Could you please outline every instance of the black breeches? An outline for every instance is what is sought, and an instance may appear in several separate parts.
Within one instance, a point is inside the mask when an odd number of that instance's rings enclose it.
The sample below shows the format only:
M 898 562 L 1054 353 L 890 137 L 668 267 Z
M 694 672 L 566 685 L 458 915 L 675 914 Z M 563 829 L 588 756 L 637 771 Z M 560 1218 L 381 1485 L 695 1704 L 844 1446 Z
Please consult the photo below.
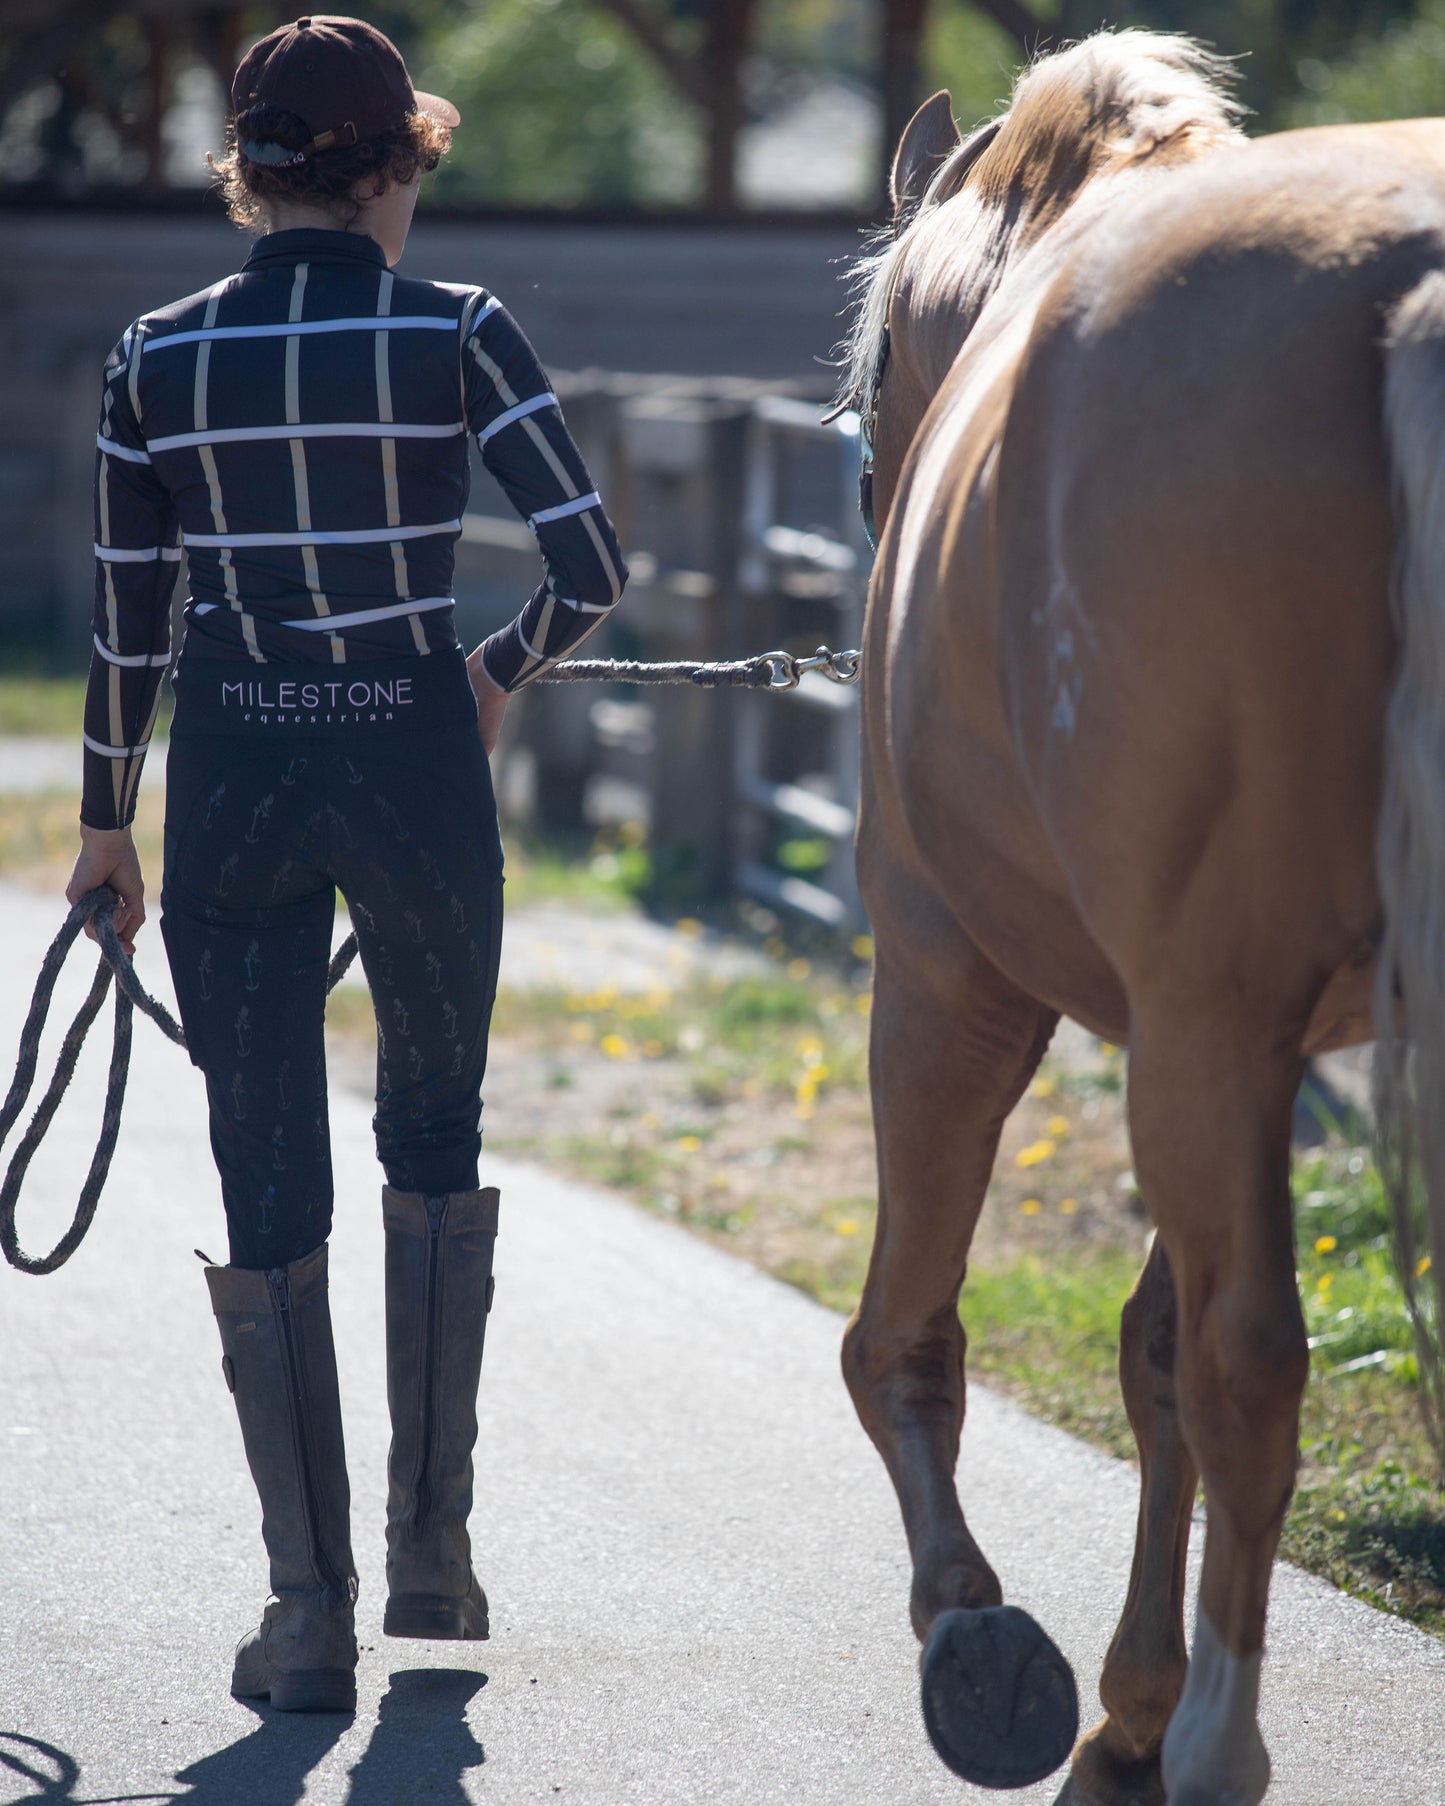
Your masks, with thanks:
M 478 1187 L 480 1096 L 500 952 L 502 858 L 495 805 L 463 659 L 454 653 L 334 666 L 253 666 L 181 660 L 168 767 L 162 929 L 192 1059 L 207 1078 L 211 1130 L 235 1267 L 270 1268 L 300 1258 L 329 1234 L 333 1201 L 323 1033 L 326 978 L 337 888 L 349 907 L 378 1022 L 376 1147 L 391 1186 L 433 1195 Z

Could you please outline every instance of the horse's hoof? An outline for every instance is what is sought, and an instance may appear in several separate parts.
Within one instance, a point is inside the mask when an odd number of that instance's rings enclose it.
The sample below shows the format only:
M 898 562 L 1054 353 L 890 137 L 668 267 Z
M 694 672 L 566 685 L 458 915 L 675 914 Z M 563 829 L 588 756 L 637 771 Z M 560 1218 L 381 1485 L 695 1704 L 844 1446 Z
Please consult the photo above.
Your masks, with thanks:
M 1125 1739 L 1107 1718 L 1082 1738 L 1074 1750 L 1071 1779 L 1074 1790 L 1054 1806 L 1166 1806 L 1158 1748 L 1144 1755 L 1125 1754 L 1116 1746 Z
M 925 1726 L 937 1754 L 952 1771 L 975 1785 L 997 1789 L 1019 1788 L 1044 1779 L 1068 1757 L 1078 1732 L 1078 1697 L 1071 1668 L 1056 1646 L 1026 1612 L 1008 1605 L 977 1610 L 959 1608 L 943 1614 L 932 1627 L 921 1657 L 922 1707 Z

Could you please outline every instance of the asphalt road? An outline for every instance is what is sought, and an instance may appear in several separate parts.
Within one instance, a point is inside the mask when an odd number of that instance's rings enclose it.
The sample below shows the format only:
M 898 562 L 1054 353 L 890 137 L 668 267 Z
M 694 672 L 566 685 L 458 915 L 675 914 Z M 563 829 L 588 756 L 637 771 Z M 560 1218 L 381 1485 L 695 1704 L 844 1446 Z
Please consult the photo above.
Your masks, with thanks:
M 294 1719 L 234 1703 L 226 1693 L 230 1648 L 265 1596 L 257 1517 L 194 1246 L 225 1253 L 198 1074 L 142 1022 L 120 1149 L 92 1236 L 61 1274 L 39 1280 L 0 1270 L 0 1802 L 188 1801 L 197 1806 L 569 1802 L 584 1806 L 786 1802 L 795 1806 L 984 1801 L 937 1765 L 919 1724 L 904 1550 L 891 1491 L 837 1377 L 838 1320 L 797 1294 L 616 1200 L 519 1166 L 489 1165 L 503 1195 L 498 1291 L 483 1382 L 476 1543 L 493 1610 L 492 1642 L 474 1646 L 390 1642 L 380 1637 L 385 1447 L 378 1185 L 365 1109 L 343 1093 L 333 1101 L 339 1220 L 333 1242 L 333 1295 L 352 1472 L 363 1652 L 357 1717 Z M 1277 1571 L 1264 1714 L 1280 1806 L 1436 1806 L 1445 1800 L 1445 1648 L 1292 1570 Z M 1037 1613 L 1075 1664 L 1088 1720 L 1103 1650 L 1124 1595 L 1136 1499 L 1132 1471 L 974 1389 L 962 1465 L 970 1519 L 1014 1599 Z M 90 1156 L 106 1053 L 100 1035 L 23 1203 L 22 1238 L 34 1248 L 59 1226 Z M 49 904 L 1 887 L 0 1055 L 7 1075 L 34 972 L 58 914 Z M 143 935 L 142 974 L 159 986 L 160 945 L 153 926 Z M 1036 1806 L 1055 1799 L 1053 1782 L 1014 1796 Z

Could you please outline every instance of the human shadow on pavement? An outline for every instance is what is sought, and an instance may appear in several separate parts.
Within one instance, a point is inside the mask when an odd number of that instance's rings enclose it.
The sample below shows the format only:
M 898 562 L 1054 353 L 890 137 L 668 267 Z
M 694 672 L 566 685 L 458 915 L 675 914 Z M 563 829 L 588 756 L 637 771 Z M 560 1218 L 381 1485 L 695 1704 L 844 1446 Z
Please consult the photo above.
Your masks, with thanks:
M 394 1806 L 403 1799 L 425 1799 L 429 1806 L 468 1806 L 462 1775 L 485 1762 L 485 1752 L 466 1721 L 469 1701 L 487 1683 L 487 1675 L 475 1671 L 440 1669 L 399 1670 L 391 1675 L 389 1690 L 380 1700 L 378 1721 L 367 1748 L 353 1769 L 345 1806 Z
M 296 1806 L 306 1791 L 306 1777 L 354 1722 L 350 1714 L 315 1714 L 271 1713 L 268 1708 L 250 1706 L 262 1720 L 253 1731 L 231 1745 L 197 1760 L 174 1775 L 183 1788 L 170 1797 L 177 1806 L 258 1806 Z

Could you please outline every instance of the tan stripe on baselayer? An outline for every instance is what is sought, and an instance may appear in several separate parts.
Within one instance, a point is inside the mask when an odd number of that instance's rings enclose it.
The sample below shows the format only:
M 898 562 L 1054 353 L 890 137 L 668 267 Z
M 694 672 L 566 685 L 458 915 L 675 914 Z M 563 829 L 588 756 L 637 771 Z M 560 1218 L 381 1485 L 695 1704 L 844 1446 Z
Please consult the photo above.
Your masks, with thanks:
M 375 335 L 375 358 L 378 416 L 380 422 L 393 422 L 388 347 L 391 332 L 378 330 Z M 388 270 L 383 273 L 378 283 L 377 318 L 384 318 L 390 314 L 394 280 L 393 274 Z
M 257 642 L 253 618 L 241 605 L 231 549 L 221 548 L 219 561 L 225 597 L 233 612 L 239 616 L 244 643 L 253 659 L 258 662 L 266 662 Z M 218 534 L 226 534 L 227 528 L 217 467 L 213 449 L 207 445 L 197 448 L 207 482 L 213 523 Z
M 139 374 L 144 335 L 143 327 L 138 323 L 132 339 L 128 375 L 128 386 L 133 416 L 139 425 L 141 413 L 139 391 Z
M 390 332 L 377 330 L 375 351 L 375 374 L 379 423 L 392 423 L 394 419 L 390 372 Z M 396 460 L 396 440 L 390 436 L 380 440 L 387 525 L 400 525 L 399 489 Z M 409 600 L 409 580 L 402 542 L 390 542 L 395 587 L 398 600 Z M 378 287 L 377 313 L 379 318 L 389 316 L 395 279 L 388 270 L 382 275 Z M 416 651 L 425 655 L 430 650 L 419 616 L 413 615 L 408 622 Z
M 208 411 L 208 393 L 211 341 L 203 340 L 197 347 L 193 401 L 193 427 L 195 431 L 203 431 L 209 426 Z M 203 318 L 203 327 L 209 329 L 215 326 L 220 296 L 219 288 L 210 295 Z
M 110 744 L 117 747 L 124 744 L 121 707 L 120 667 L 111 664 L 108 668 L 108 731 Z M 122 820 L 124 760 L 111 759 L 111 766 L 114 802 L 117 820 Z
M 310 531 L 313 525 L 311 514 L 304 439 L 294 438 L 289 441 L 291 453 L 297 532 Z M 287 424 L 299 425 L 301 421 L 299 398 L 299 334 L 287 337 L 285 353 L 285 403 Z M 314 547 L 302 548 L 303 572 L 315 617 L 324 617 L 330 613 L 329 602 L 321 590 L 318 564 Z M 309 265 L 300 262 L 296 268 L 290 300 L 288 321 L 301 321 Z M 330 637 L 333 662 L 344 662 L 344 651 L 336 635 Z
M 614 563 L 609 549 L 593 516 L 593 510 L 587 510 L 580 517 L 597 553 L 599 561 L 607 572 L 611 591 L 611 602 L 615 604 L 620 598 L 622 591 L 621 577 Z
M 129 809 L 134 798 L 141 770 L 141 759 L 133 758 L 118 763 L 123 765 L 126 774 L 121 802 L 122 809 Z M 137 744 L 143 747 L 148 746 L 156 725 L 161 699 L 161 686 L 157 684 L 148 719 Z
M 106 602 L 107 635 L 110 651 L 119 652 L 120 646 L 118 627 L 118 600 L 114 583 L 113 566 L 107 562 L 103 564 Z

